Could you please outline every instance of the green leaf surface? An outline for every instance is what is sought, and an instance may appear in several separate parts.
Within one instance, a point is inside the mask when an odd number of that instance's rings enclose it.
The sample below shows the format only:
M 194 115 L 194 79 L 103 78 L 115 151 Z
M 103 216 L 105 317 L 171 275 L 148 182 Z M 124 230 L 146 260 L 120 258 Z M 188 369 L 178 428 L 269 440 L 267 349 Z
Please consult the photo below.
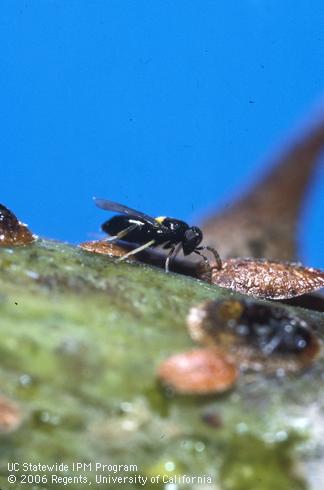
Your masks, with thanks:
M 148 478 L 145 488 L 167 488 L 166 482 L 150 483 L 150 479 L 165 474 L 165 479 L 209 475 L 213 483 L 193 481 L 186 485 L 176 482 L 177 488 L 232 490 L 294 490 L 322 488 L 324 481 L 321 466 L 324 425 L 323 362 L 321 358 L 306 372 L 284 377 L 266 378 L 262 373 L 242 376 L 233 390 L 220 396 L 198 397 L 180 397 L 164 390 L 156 380 L 156 371 L 162 359 L 193 346 L 186 328 L 186 316 L 190 307 L 203 300 L 233 297 L 234 293 L 189 277 L 173 274 L 165 274 L 163 270 L 137 263 L 117 263 L 112 259 L 83 251 L 79 248 L 56 242 L 38 241 L 28 246 L 0 250 L 0 373 L 1 393 L 19 406 L 23 418 L 18 430 L 0 435 L 1 472 L 0 489 L 27 488 L 25 484 L 19 482 L 23 473 L 21 466 L 15 485 L 7 482 L 8 462 L 30 462 L 48 464 L 64 462 L 70 468 L 60 476 L 82 475 L 88 478 L 87 484 L 71 483 L 65 488 L 87 488 L 90 480 L 94 488 L 122 488 L 118 483 L 96 484 L 96 475 L 109 475 L 107 471 L 95 470 L 95 463 L 111 465 L 137 465 L 137 471 L 119 471 L 115 474 L 134 478 L 123 483 L 123 489 L 144 487 L 134 476 L 139 475 Z M 324 315 L 316 312 L 288 307 L 315 323 L 319 337 L 323 337 Z M 46 483 L 27 484 L 28 488 L 60 488 L 51 478 L 50 472 Z M 211 427 L 202 419 L 206 412 L 214 414 L 220 421 L 217 427 Z M 79 471 L 73 471 L 72 462 L 82 462 L 93 465 Z

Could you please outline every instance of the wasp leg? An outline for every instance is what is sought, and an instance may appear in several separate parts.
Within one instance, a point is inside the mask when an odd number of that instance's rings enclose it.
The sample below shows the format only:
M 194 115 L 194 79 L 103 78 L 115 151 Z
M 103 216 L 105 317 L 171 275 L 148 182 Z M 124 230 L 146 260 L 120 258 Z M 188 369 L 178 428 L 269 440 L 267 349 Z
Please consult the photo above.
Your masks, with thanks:
M 137 228 L 138 226 L 139 225 L 135 224 L 128 227 L 121 231 L 116 235 L 105 239 L 105 241 L 110 242 L 115 240 L 120 239 L 127 235 L 130 232 Z
M 169 266 L 172 255 L 174 259 L 179 252 L 182 244 L 180 242 L 177 246 L 173 245 L 170 251 L 167 256 L 165 263 L 165 272 L 168 273 L 169 271 Z
M 196 249 L 195 251 L 194 249 L 194 253 L 202 257 L 206 265 L 210 268 L 211 268 L 210 264 L 207 258 L 207 257 L 202 254 Z
M 201 246 L 196 249 L 195 252 L 201 250 L 206 250 L 211 251 L 215 259 L 217 265 L 217 269 L 220 270 L 222 269 L 222 262 L 220 257 L 217 251 L 213 248 L 209 246 Z
M 120 262 L 124 260 L 130 256 L 136 254 L 141 251 L 151 246 L 155 243 L 155 240 L 151 240 L 145 244 L 127 253 L 118 259 L 117 262 Z
M 169 273 L 169 264 L 173 253 L 175 249 L 175 246 L 173 245 L 167 256 L 165 263 L 165 272 L 168 273 Z

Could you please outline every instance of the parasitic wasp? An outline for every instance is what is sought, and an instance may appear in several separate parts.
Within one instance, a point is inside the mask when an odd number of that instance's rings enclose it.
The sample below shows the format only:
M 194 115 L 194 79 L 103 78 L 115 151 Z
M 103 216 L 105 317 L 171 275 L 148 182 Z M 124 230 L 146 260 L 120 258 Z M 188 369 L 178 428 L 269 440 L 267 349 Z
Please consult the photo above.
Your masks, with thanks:
M 221 269 L 222 263 L 218 253 L 214 248 L 207 246 L 199 246 L 203 238 L 202 230 L 195 226 L 191 227 L 183 221 L 168 217 L 158 217 L 154 218 L 144 213 L 140 212 L 121 204 L 109 200 L 94 198 L 96 206 L 104 210 L 119 213 L 103 223 L 102 230 L 109 235 L 108 241 L 123 240 L 140 245 L 140 246 L 122 256 L 119 260 L 123 260 L 147 248 L 160 246 L 169 251 L 165 263 L 165 271 L 169 273 L 169 266 L 171 258 L 173 258 L 182 250 L 185 256 L 194 253 L 202 257 L 206 264 L 210 267 L 208 259 L 200 252 L 203 250 L 209 250 L 214 256 L 217 268 Z

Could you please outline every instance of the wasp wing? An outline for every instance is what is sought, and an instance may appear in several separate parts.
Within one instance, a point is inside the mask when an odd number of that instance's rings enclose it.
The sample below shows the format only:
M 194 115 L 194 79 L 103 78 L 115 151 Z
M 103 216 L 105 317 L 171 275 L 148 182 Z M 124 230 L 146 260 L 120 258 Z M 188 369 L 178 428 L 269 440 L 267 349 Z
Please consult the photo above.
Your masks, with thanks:
M 95 204 L 97 207 L 105 210 L 119 213 L 127 215 L 137 216 L 138 218 L 142 218 L 154 226 L 161 226 L 154 218 L 146 214 L 128 207 L 128 206 L 104 199 L 98 198 L 94 198 Z

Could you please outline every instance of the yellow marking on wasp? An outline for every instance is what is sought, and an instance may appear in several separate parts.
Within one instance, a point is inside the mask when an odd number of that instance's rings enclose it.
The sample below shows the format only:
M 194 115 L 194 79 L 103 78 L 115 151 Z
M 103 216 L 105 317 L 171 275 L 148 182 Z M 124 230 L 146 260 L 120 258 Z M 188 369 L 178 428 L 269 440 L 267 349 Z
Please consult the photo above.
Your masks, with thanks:
M 155 220 L 156 221 L 161 224 L 163 223 L 163 221 L 167 218 L 164 216 L 159 216 L 161 217 L 156 217 Z

